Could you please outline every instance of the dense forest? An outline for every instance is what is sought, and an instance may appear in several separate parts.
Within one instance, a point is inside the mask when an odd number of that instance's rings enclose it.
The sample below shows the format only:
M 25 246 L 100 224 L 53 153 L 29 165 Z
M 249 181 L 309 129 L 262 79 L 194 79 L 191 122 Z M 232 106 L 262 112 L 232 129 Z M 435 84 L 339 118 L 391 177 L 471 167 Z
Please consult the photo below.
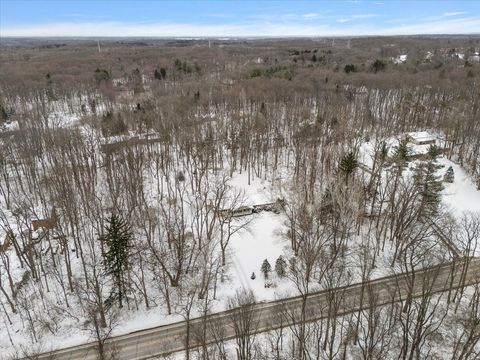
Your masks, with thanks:
M 305 311 L 288 326 L 257 335 L 254 321 L 243 322 L 234 341 L 222 339 L 220 332 L 214 344 L 204 344 L 181 355 L 187 359 L 477 359 L 480 355 L 480 286 L 464 284 L 441 294 L 431 290 L 435 274 L 423 281 L 420 297 L 412 283 L 405 299 L 377 304 L 368 282 L 383 275 L 414 274 L 424 268 L 459 261 L 456 269 L 464 280 L 473 257 L 479 254 L 480 213 L 454 210 L 445 205 L 445 189 L 453 180 L 453 170 L 443 178 L 442 164 L 458 166 L 473 185 L 480 187 L 480 37 L 405 37 L 266 40 L 14 40 L 2 40 L 0 55 L 0 240 L 0 280 L 1 358 L 34 358 L 38 354 L 75 343 L 57 340 L 70 331 L 82 341 L 95 341 L 100 359 L 115 359 L 107 340 L 136 318 L 154 313 L 162 323 L 197 318 L 219 311 L 255 304 L 254 293 L 236 283 L 232 274 L 236 256 L 231 244 L 255 229 L 255 218 L 268 215 L 235 216 L 235 211 L 255 204 L 248 190 L 261 181 L 266 199 L 273 203 L 282 256 L 259 264 L 250 281 L 263 281 L 266 288 L 277 282 L 290 290 L 285 296 L 301 296 L 306 304 L 309 293 L 327 289 L 330 295 L 321 320 L 307 321 Z M 368 293 L 370 306 L 360 311 L 340 315 L 341 287 L 362 282 L 361 298 Z M 403 134 L 426 130 L 438 140 L 423 156 L 414 158 Z M 206 328 L 185 333 L 186 346 Z M 293 313 L 279 311 L 278 315 L 293 318 Z

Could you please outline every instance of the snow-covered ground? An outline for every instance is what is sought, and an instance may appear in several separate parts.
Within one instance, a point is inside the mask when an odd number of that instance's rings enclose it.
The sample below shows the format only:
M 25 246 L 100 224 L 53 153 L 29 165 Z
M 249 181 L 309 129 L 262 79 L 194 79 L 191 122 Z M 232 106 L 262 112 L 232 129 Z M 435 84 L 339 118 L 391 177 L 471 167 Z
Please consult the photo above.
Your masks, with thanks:
M 480 211 L 480 191 L 476 189 L 474 181 L 461 166 L 445 157 L 440 156 L 437 161 L 443 168 L 438 170 L 437 174 L 443 176 L 448 167 L 452 166 L 455 176 L 453 184 L 444 182 L 444 188 L 442 201 L 452 209 L 457 216 L 466 211 L 471 211 L 476 212 Z M 360 162 L 371 168 L 373 161 L 374 141 L 363 143 L 360 149 L 359 158 Z M 413 155 L 420 154 L 426 154 L 430 145 L 418 145 L 408 142 L 409 154 Z M 398 146 L 400 137 L 393 137 L 385 139 L 389 157 L 393 155 L 396 147 Z M 436 145 L 440 146 L 442 141 L 441 137 L 431 132 L 420 132 L 418 133 L 409 133 L 417 135 L 419 139 L 431 138 L 436 139 Z
M 456 216 L 461 215 L 461 213 L 465 211 L 480 212 L 480 190 L 477 190 L 473 179 L 465 171 L 461 166 L 441 156 L 438 160 L 439 164 L 445 165 L 445 168 L 439 170 L 439 175 L 443 175 L 448 167 L 452 166 L 455 176 L 453 183 L 444 182 L 444 190 L 442 194 L 443 195 L 442 199 L 445 204 L 449 206 Z
M 401 64 L 406 62 L 408 57 L 408 55 L 407 54 L 403 54 L 396 57 L 397 58 L 392 58 L 392 62 L 395 64 Z
M 373 158 L 375 143 L 372 139 L 372 141 L 365 142 L 360 146 L 359 157 L 359 161 L 371 168 L 373 163 Z M 419 141 L 434 140 L 436 146 L 441 147 L 444 141 L 442 137 L 430 131 L 422 131 L 420 132 L 413 132 L 406 134 L 409 137 Z M 430 146 L 430 144 L 416 144 L 412 142 L 407 142 L 408 153 L 412 156 L 427 154 Z M 388 156 L 393 156 L 403 136 L 391 136 L 383 140 L 388 151 Z
M 437 157 L 437 163 L 442 166 L 436 173 L 438 176 L 442 177 L 450 166 L 453 168 L 455 176 L 453 183 L 443 182 L 444 189 L 442 192 L 442 204 L 457 218 L 466 212 L 480 213 L 480 190 L 478 190 L 471 176 L 458 164 L 442 156 Z M 374 141 L 362 143 L 359 153 L 359 161 L 367 167 L 371 168 L 373 163 Z M 429 139 L 435 139 L 438 147 L 442 146 L 443 139 L 439 135 L 429 131 L 411 133 L 407 134 L 420 140 Z M 408 142 L 409 153 L 412 155 L 423 154 L 427 154 L 430 145 L 419 145 Z M 401 136 L 386 138 L 385 143 L 388 149 L 388 156 L 392 156 L 400 141 Z M 422 160 L 415 160 L 410 162 L 409 166 L 404 170 L 404 176 L 411 176 L 414 164 Z M 477 255 L 480 256 L 480 249 L 477 249 Z
M 234 295 L 239 288 L 251 289 L 258 301 L 268 301 L 283 297 L 296 295 L 292 282 L 285 278 L 277 278 L 273 270 L 277 258 L 281 255 L 289 257 L 289 241 L 286 237 L 286 215 L 269 212 L 250 215 L 248 225 L 233 235 L 228 250 L 228 264 L 224 278 L 224 282 L 220 283 L 217 293 L 217 300 L 212 303 L 211 312 L 226 310 L 228 297 Z M 448 205 L 457 217 L 464 211 L 480 211 L 480 194 L 472 180 L 460 166 L 441 156 L 437 161 L 446 167 L 439 170 L 437 174 L 442 175 L 450 165 L 454 168 L 455 176 L 454 183 L 444 183 L 443 202 Z M 168 315 L 164 306 L 159 305 L 148 310 L 143 307 L 136 311 L 122 313 L 119 323 L 111 335 L 118 335 L 184 320 L 179 314 Z M 91 340 L 91 334 L 78 328 L 79 320 L 72 317 L 65 317 L 60 324 L 60 328 L 55 334 L 45 333 L 36 347 L 39 352 L 79 344 Z M 275 201 L 270 182 L 257 178 L 252 173 L 248 184 L 248 174 L 244 172 L 240 174 L 235 173 L 230 181 L 230 185 L 244 191 L 247 205 L 271 202 Z M 23 324 L 8 325 L 9 336 L 15 337 L 16 341 L 32 347 L 30 338 L 21 338 L 26 333 Z M 378 265 L 372 277 L 389 275 L 389 250 L 387 246 L 382 257 L 378 259 Z M 371 166 L 373 142 L 363 144 L 359 159 L 367 166 Z M 271 278 L 266 281 L 259 269 L 266 258 L 272 266 Z M 8 351 L 11 346 L 7 333 L 0 329 L 0 350 Z M 361 247 L 361 235 L 351 241 L 352 254 Z M 398 144 L 398 139 L 392 138 L 386 141 L 392 151 Z M 424 152 L 429 147 L 424 145 L 412 145 L 413 150 Z M 355 283 L 359 276 L 352 264 L 352 279 Z M 15 262 L 14 274 L 23 272 Z M 193 317 L 200 315 L 200 309 L 194 309 Z M 256 278 L 252 280 L 251 275 L 254 271 Z M 273 285 L 267 288 L 267 282 Z
M 255 214 L 253 219 L 242 233 L 234 235 L 229 253 L 232 260 L 229 277 L 230 277 L 230 284 L 224 286 L 222 291 L 225 296 L 232 296 L 239 287 L 252 290 L 258 302 L 259 301 L 272 300 L 290 293 L 289 285 L 289 281 L 285 279 L 277 279 L 273 270 L 270 279 L 275 285 L 275 287 L 265 288 L 265 280 L 260 270 L 263 261 L 267 258 L 273 269 L 277 258 L 287 250 L 288 243 L 283 230 L 285 218 L 284 214 L 276 214 L 268 212 L 264 212 L 259 214 Z M 255 273 L 256 277 L 253 281 L 251 278 L 252 273 Z
M 284 214 L 277 214 L 270 212 L 262 212 L 248 217 L 249 222 L 245 228 L 232 235 L 228 253 L 230 261 L 228 275 L 227 273 L 228 282 L 222 285 L 219 293 L 221 298 L 227 298 L 234 295 L 239 288 L 244 288 L 253 291 L 257 301 L 265 301 L 291 294 L 291 283 L 286 279 L 278 279 L 273 272 L 276 259 L 281 255 L 288 253 L 288 241 L 285 236 L 286 231 L 285 226 L 286 218 Z M 253 176 L 248 186 L 248 173 L 234 174 L 229 184 L 244 191 L 247 205 L 261 204 L 276 201 L 272 197 L 269 182 Z M 260 268 L 266 258 L 272 266 L 272 276 L 266 281 L 261 273 Z M 266 282 L 271 282 L 275 285 L 268 288 L 264 287 Z M 256 276 L 255 280 L 250 279 L 253 272 Z
M 285 215 L 268 212 L 263 212 L 249 216 L 247 226 L 232 236 L 227 252 L 228 261 L 223 282 L 219 284 L 216 300 L 211 305 L 211 312 L 227 310 L 227 300 L 242 288 L 249 289 L 253 291 L 257 301 L 267 301 L 282 297 L 293 295 L 292 283 L 287 278 L 279 278 L 275 275 L 274 268 L 276 259 L 283 254 L 288 253 L 288 241 L 285 237 Z M 164 306 L 157 306 L 150 309 L 141 308 L 134 312 L 125 312 L 120 315 L 118 323 L 111 335 L 119 335 L 151 327 L 159 326 L 184 320 L 180 314 L 168 315 Z M 35 351 L 41 352 L 59 348 L 77 345 L 91 340 L 91 334 L 79 328 L 77 319 L 67 317 L 59 324 L 62 330 L 55 334 L 48 333 L 42 334 L 42 341 L 35 345 L 31 345 L 31 340 L 27 338 L 15 339 L 15 343 L 22 343 Z M 246 204 L 251 205 L 276 201 L 271 196 L 269 182 L 251 175 L 249 186 L 247 173 L 235 173 L 229 183 L 234 187 L 244 191 L 246 199 Z M 272 267 L 272 272 L 267 282 L 264 278 L 260 270 L 264 258 L 268 260 Z M 10 335 L 23 334 L 25 330 L 22 324 L 9 325 Z M 1 336 L 0 341 L 0 349 L 8 350 L 11 346 L 8 336 Z M 16 260 L 13 273 L 15 277 L 23 272 Z M 194 309 L 192 317 L 200 316 L 200 309 Z M 256 275 L 255 281 L 250 278 L 254 271 Z M 272 283 L 270 287 L 265 287 L 265 282 Z

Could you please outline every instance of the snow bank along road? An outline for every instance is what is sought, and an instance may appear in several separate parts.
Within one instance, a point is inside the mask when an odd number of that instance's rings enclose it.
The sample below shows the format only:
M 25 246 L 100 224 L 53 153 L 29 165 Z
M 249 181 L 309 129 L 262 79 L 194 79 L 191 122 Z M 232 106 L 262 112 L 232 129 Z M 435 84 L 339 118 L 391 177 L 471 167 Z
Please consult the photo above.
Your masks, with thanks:
M 306 298 L 305 317 L 308 322 L 325 317 L 329 299 L 334 293 L 340 301 L 337 316 L 343 315 L 375 305 L 382 305 L 407 299 L 409 291 L 415 297 L 419 297 L 426 293 L 437 293 L 480 282 L 480 258 L 462 258 L 449 263 L 416 271 L 414 275 L 408 273 L 404 273 L 348 286 L 312 293 Z M 185 321 L 172 324 L 139 331 L 110 338 L 105 345 L 114 348 L 118 359 L 143 359 L 184 350 L 186 346 L 187 323 Z M 252 323 L 256 324 L 256 332 L 263 332 L 291 324 L 300 317 L 302 305 L 302 297 L 295 297 L 263 303 L 253 304 L 248 311 L 254 319 Z M 240 317 L 247 312 L 245 307 L 218 313 L 190 320 L 190 334 L 189 348 L 194 348 L 201 344 L 199 334 L 205 334 L 206 343 L 214 343 L 214 339 L 220 335 L 225 340 L 235 338 L 234 317 Z M 40 355 L 38 359 L 75 360 L 92 360 L 97 358 L 96 343 L 88 343 L 83 345 L 67 348 Z M 289 315 L 281 317 L 281 313 Z

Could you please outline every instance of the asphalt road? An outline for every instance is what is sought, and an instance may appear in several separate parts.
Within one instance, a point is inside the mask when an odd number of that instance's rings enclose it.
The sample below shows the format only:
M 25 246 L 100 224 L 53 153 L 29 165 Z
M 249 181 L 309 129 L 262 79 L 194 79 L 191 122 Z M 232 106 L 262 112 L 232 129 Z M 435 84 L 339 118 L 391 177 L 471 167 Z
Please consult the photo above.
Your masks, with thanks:
M 312 293 L 306 298 L 305 317 L 308 322 L 326 317 L 329 300 L 334 296 L 338 301 L 338 309 L 336 317 L 370 307 L 374 301 L 377 306 L 405 300 L 410 292 L 415 297 L 422 296 L 426 290 L 437 293 L 457 288 L 462 284 L 471 285 L 480 282 L 480 258 L 473 258 L 469 263 L 466 277 L 462 280 L 461 275 L 465 260 L 459 258 L 454 264 L 450 263 L 440 266 L 417 271 L 414 277 L 410 274 L 401 274 L 373 280 L 368 282 Z M 234 317 L 239 315 L 241 311 L 250 313 L 256 326 L 256 332 L 264 332 L 288 325 L 300 318 L 302 303 L 302 297 L 295 297 L 270 302 L 253 304 L 251 308 L 241 308 L 209 315 L 204 318 L 198 318 L 190 320 L 190 348 L 198 347 L 199 338 L 205 337 L 207 343 L 213 343 L 216 337 L 220 336 L 225 340 L 235 338 Z M 144 359 L 185 350 L 187 322 L 179 322 L 168 325 L 143 330 L 111 338 L 106 345 L 116 352 L 116 359 Z M 89 343 L 40 355 L 39 360 L 53 359 L 60 360 L 92 360 L 97 359 L 96 343 Z M 369 294 L 375 294 L 371 299 Z

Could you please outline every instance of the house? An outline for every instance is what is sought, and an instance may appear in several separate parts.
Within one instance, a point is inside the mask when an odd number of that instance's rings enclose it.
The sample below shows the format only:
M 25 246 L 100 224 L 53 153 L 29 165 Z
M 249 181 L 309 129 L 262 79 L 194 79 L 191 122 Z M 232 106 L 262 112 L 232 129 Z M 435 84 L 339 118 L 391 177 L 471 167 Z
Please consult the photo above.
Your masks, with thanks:
M 0 253 L 2 252 L 6 252 L 8 249 L 13 239 L 13 233 L 10 229 L 6 234 L 3 244 L 0 244 Z
M 434 55 L 432 52 L 428 51 L 425 56 L 424 61 L 424 62 L 428 63 L 431 62 L 432 59 Z
M 277 199 L 277 201 L 272 203 L 268 203 L 255 205 L 251 206 L 244 206 L 234 209 L 225 209 L 219 210 L 220 216 L 225 217 L 238 217 L 245 216 L 264 211 L 270 211 L 275 213 L 279 213 L 283 209 L 285 205 L 285 199 Z
M 285 200 L 283 199 L 278 199 L 273 203 L 269 203 L 254 205 L 253 207 L 253 211 L 254 213 L 258 213 L 264 211 L 268 211 L 272 212 L 277 213 L 277 214 L 281 212 L 285 205 Z
M 232 210 L 230 209 L 223 209 L 219 211 L 220 215 L 220 216 L 225 217 L 231 216 L 232 217 L 239 217 L 253 214 L 254 210 L 255 209 L 251 206 L 243 206 Z
M 44 219 L 40 219 L 32 220 L 32 227 L 34 231 L 35 231 L 41 228 L 47 230 L 53 229 L 56 227 L 57 223 L 57 219 L 56 212 L 55 208 L 52 208 L 50 218 Z
M 409 55 L 403 54 L 395 58 L 392 57 L 392 62 L 395 64 L 401 64 L 406 62 Z
M 423 131 L 425 132 L 415 132 L 407 133 L 406 135 L 406 139 L 407 141 L 417 145 L 434 145 L 436 142 L 436 138 L 432 135 L 430 133 Z
M 480 57 L 477 52 L 476 54 L 469 57 L 468 60 L 470 63 L 479 62 L 480 62 Z
M 415 132 L 405 133 L 396 137 L 389 138 L 386 140 L 386 144 L 389 149 L 388 154 L 389 161 L 394 161 L 396 150 L 401 143 L 405 143 L 409 153 L 407 154 L 408 160 L 424 159 L 428 157 L 432 146 L 435 145 L 437 148 L 437 154 L 441 154 L 443 151 L 445 140 L 438 134 L 423 131 L 421 132 Z
M 252 206 L 243 206 L 238 208 L 233 211 L 233 215 L 234 217 L 238 217 L 252 214 L 254 209 L 253 208 Z

